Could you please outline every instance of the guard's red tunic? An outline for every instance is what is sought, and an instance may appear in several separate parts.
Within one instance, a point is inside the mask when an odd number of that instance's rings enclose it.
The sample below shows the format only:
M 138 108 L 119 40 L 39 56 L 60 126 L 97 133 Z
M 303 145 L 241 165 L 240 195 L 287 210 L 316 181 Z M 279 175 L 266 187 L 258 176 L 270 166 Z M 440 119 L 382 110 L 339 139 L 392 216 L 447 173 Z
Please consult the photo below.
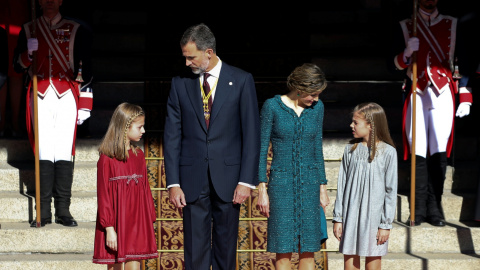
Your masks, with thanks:
M 91 110 L 93 102 L 91 88 L 82 88 L 81 83 L 76 81 L 74 77 L 74 69 L 75 61 L 81 61 L 81 59 L 74 59 L 75 42 L 78 30 L 82 26 L 77 22 L 63 18 L 54 25 L 50 26 L 43 16 L 36 20 L 35 36 L 38 40 L 39 47 L 36 52 L 37 62 L 36 70 L 38 95 L 43 98 L 47 93 L 50 85 L 61 99 L 67 92 L 71 91 L 76 101 L 77 109 Z M 33 80 L 31 80 L 27 94 L 27 129 L 32 149 L 35 149 L 34 142 L 34 130 L 31 115 L 30 97 Z M 24 68 L 28 68 L 32 64 L 32 60 L 29 56 L 27 51 L 21 53 L 17 63 Z M 26 40 L 33 37 L 33 22 L 29 22 L 24 25 Z M 75 155 L 75 137 L 72 149 L 72 155 Z M 30 76 L 33 71 L 30 69 Z M 76 129 L 74 135 L 76 134 Z
M 417 34 L 416 36 L 419 40 L 419 49 L 417 53 L 417 91 L 420 95 L 430 84 L 436 93 L 442 93 L 445 91 L 450 91 L 454 104 L 455 102 L 455 96 L 458 92 L 457 84 L 452 75 L 455 47 L 457 19 L 450 16 L 439 14 L 429 22 L 425 21 L 419 14 L 417 18 Z M 404 159 L 409 158 L 410 150 L 405 131 L 406 118 L 407 110 L 411 95 L 407 95 L 404 105 L 403 112 L 403 131 Z M 411 63 L 404 61 L 404 54 L 403 52 L 395 57 L 394 61 L 397 68 L 401 70 L 408 67 L 407 75 L 411 80 L 413 77 Z M 413 36 L 413 23 L 411 19 L 406 19 L 400 22 L 406 44 L 408 39 Z M 472 102 L 472 93 L 459 93 L 459 102 Z M 453 144 L 453 137 L 451 133 L 449 139 L 447 146 L 447 156 L 450 156 L 451 151 Z M 453 112 L 452 123 L 452 132 L 455 112 Z M 413 90 L 409 89 L 410 93 Z

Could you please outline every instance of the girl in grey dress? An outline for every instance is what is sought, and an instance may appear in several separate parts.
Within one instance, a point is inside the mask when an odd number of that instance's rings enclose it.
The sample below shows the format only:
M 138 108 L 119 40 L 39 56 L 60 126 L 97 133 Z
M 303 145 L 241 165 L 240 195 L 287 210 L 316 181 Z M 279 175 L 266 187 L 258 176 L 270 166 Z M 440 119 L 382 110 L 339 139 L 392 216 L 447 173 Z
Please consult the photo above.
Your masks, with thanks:
M 388 130 L 388 125 L 385 113 L 382 107 L 375 103 L 363 103 L 354 108 L 351 126 L 354 137 L 345 148 L 339 172 L 337 194 L 333 214 L 333 229 L 334 235 L 340 242 L 339 251 L 344 254 L 344 263 L 345 269 L 360 269 L 360 256 L 365 256 L 367 269 L 381 269 L 381 256 L 386 255 L 388 248 L 388 242 L 390 231 L 394 219 L 397 193 L 397 153 Z

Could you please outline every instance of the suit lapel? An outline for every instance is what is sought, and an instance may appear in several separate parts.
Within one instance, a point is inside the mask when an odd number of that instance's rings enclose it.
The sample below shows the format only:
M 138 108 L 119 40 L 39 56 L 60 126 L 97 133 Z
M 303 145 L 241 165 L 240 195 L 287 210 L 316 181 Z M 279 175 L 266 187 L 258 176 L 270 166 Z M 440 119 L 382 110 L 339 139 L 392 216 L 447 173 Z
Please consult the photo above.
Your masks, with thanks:
M 221 108 L 229 95 L 230 95 L 234 88 L 234 82 L 233 78 L 230 74 L 228 65 L 223 63 L 216 89 L 215 96 L 212 107 L 212 112 L 211 116 L 210 125 L 212 125 Z
M 190 79 L 185 82 L 186 89 L 188 89 L 187 93 L 193 108 L 201 125 L 206 133 L 207 129 L 203 112 L 203 101 L 202 103 L 200 84 L 198 76 L 196 78 Z

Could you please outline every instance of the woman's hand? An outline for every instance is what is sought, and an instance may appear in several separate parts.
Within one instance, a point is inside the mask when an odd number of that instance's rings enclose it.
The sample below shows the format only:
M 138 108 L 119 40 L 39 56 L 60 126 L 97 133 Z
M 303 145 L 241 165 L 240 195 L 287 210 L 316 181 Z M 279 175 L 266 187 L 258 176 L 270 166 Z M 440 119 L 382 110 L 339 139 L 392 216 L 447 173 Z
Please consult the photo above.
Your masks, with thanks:
M 378 229 L 377 235 L 376 237 L 377 241 L 377 245 L 381 245 L 385 243 L 389 238 L 390 230 L 388 229 Z
M 111 249 L 115 251 L 117 251 L 117 235 L 113 227 L 106 227 L 106 234 L 107 232 L 106 241 L 106 245 Z
M 266 183 L 260 183 L 258 187 L 258 195 L 257 206 L 262 214 L 266 216 L 268 219 L 269 215 L 269 199 L 266 188 Z
M 333 227 L 333 231 L 334 235 L 337 239 L 337 240 L 341 241 L 342 236 L 343 232 L 343 223 L 341 222 L 335 222 Z
M 330 204 L 330 200 L 327 194 L 327 189 L 326 185 L 322 184 L 321 186 L 320 184 L 320 204 L 324 211 L 325 214 L 326 212 L 326 207 Z

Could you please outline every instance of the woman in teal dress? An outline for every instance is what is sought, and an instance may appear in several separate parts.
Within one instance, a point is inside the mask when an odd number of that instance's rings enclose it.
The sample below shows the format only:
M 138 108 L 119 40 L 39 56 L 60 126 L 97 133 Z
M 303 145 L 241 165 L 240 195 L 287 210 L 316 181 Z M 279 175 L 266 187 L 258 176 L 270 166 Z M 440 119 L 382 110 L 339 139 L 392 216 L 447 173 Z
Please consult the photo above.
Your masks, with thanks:
M 291 259 L 293 251 L 299 253 L 300 260 L 298 269 L 315 269 L 314 252 L 321 250 L 321 245 L 327 238 L 327 225 L 324 211 L 329 202 L 326 190 L 326 181 L 322 144 L 322 131 L 324 111 L 324 106 L 318 96 L 326 87 L 325 75 L 319 67 L 313 64 L 307 63 L 298 67 L 288 76 L 287 83 L 290 92 L 285 95 L 277 95 L 265 101 L 261 111 L 261 145 L 259 169 L 259 196 L 257 205 L 262 213 L 268 218 L 267 245 L 267 251 L 276 253 L 276 269 L 291 269 Z M 267 158 L 270 141 L 273 155 L 270 170 L 270 174 L 267 179 Z M 268 193 L 266 186 L 268 181 Z

